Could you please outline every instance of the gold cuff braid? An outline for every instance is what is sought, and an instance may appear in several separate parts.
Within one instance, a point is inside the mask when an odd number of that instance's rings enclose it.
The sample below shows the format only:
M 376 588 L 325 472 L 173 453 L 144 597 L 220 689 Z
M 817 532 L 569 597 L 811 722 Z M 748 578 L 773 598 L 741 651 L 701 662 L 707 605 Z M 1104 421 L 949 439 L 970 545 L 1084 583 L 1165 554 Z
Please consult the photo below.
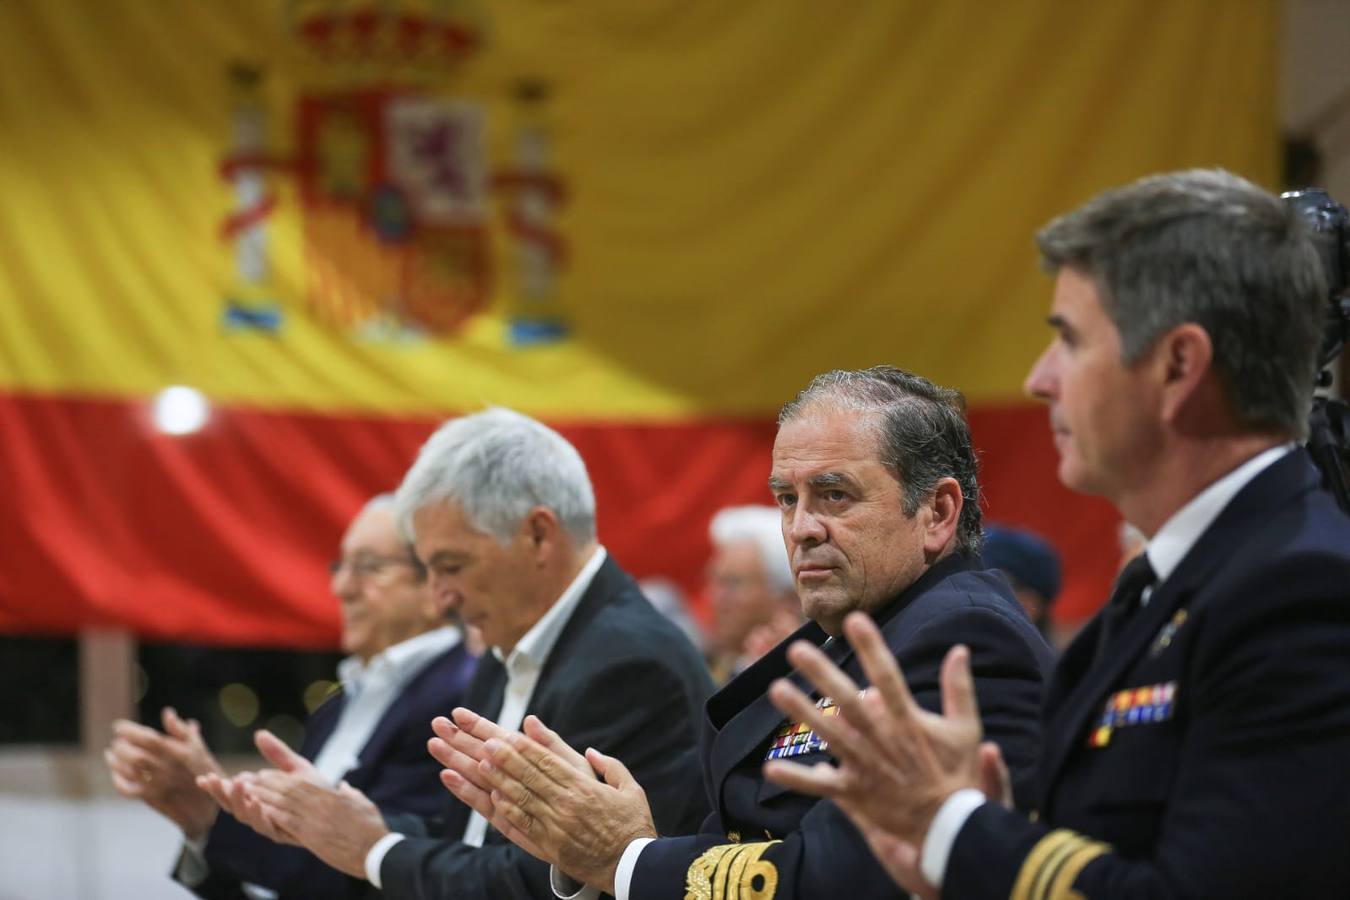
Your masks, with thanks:
M 1092 841 L 1070 830 L 1060 829 L 1049 833 L 1034 846 L 1023 863 L 1014 885 L 1010 900 L 1068 900 L 1081 896 L 1072 891 L 1073 883 L 1086 865 L 1096 858 L 1110 851 L 1109 845 Z
M 710 848 L 698 857 L 687 871 L 685 900 L 771 900 L 775 897 L 778 880 L 777 868 L 772 862 L 760 859 L 767 849 L 780 841 L 721 845 Z

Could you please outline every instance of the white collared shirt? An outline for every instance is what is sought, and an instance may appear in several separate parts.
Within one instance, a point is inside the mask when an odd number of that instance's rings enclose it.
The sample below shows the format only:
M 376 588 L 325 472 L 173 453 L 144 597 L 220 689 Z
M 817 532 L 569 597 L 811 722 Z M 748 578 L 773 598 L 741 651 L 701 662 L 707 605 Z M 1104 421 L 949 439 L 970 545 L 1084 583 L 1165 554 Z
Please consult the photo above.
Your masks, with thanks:
M 498 726 L 508 731 L 519 731 L 543 667 L 567 622 L 606 556 L 602 547 L 595 552 L 561 596 L 537 623 L 532 626 L 506 656 L 499 647 L 492 647 L 491 651 L 507 670 L 507 681 L 502 709 L 497 719 Z M 462 841 L 471 846 L 482 846 L 488 824 L 482 815 L 474 811 L 469 819 Z
M 390 707 L 397 699 L 409 681 L 436 657 L 457 645 L 463 639 L 459 628 L 447 625 L 418 635 L 387 648 L 364 663 L 357 657 L 347 657 L 338 664 L 338 674 L 346 697 L 336 727 L 315 758 L 314 766 L 329 784 L 335 784 L 349 771 L 359 765 L 359 754 Z
M 347 697 L 335 727 L 315 758 L 314 765 L 327 783 L 335 784 L 348 772 L 359 765 L 359 753 L 369 740 L 379 722 L 410 680 L 436 657 L 457 645 L 463 638 L 459 628 L 447 625 L 418 635 L 387 648 L 374 656 L 367 665 L 354 655 L 339 662 L 337 672 Z M 190 888 L 199 885 L 210 875 L 205 855 L 207 839 L 186 840 L 175 875 Z M 275 897 L 275 892 L 246 883 L 241 888 L 249 898 Z
M 1208 486 L 1169 518 L 1151 538 L 1144 550 L 1157 577 L 1156 585 L 1161 585 L 1177 568 L 1204 533 L 1234 497 L 1263 471 L 1297 447 L 1290 443 L 1268 449 L 1254 456 Z M 955 792 L 946 799 L 931 823 L 922 849 L 921 870 L 924 878 L 936 888 L 941 889 L 951 851 L 962 827 L 968 819 L 986 800 L 982 792 L 972 787 Z M 1152 589 L 1144 591 L 1140 605 L 1147 605 Z
M 605 549 L 600 545 L 551 608 L 526 633 L 507 655 L 495 646 L 490 650 L 506 669 L 507 677 L 503 706 L 497 720 L 498 726 L 509 731 L 518 731 L 538 682 L 539 676 L 562 632 L 607 556 Z M 389 850 L 404 838 L 403 834 L 391 833 L 385 835 L 370 848 L 365 860 L 366 877 L 375 887 L 381 888 L 380 867 Z M 476 810 L 470 816 L 462 840 L 466 844 L 477 847 L 482 846 L 488 823 Z
M 1194 545 L 1238 492 L 1268 467 L 1294 449 L 1296 445 L 1291 443 L 1271 448 L 1253 457 L 1211 484 L 1168 519 L 1149 540 L 1144 551 L 1156 575 L 1156 583 L 1160 584 L 1173 573 Z

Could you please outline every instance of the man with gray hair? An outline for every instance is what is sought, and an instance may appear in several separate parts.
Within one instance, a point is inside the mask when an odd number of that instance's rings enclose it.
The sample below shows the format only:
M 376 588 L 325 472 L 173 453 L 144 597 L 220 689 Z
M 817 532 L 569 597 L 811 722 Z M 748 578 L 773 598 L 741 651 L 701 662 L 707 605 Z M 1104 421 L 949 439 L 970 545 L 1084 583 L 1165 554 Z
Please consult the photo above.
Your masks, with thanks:
M 573 446 L 548 427 L 512 411 L 496 408 L 448 422 L 429 438 L 398 491 L 399 519 L 429 573 L 432 590 L 481 631 L 490 648 L 468 693 L 467 703 L 513 731 L 538 716 L 550 720 L 567 742 L 624 757 L 647 782 L 653 811 L 662 828 L 679 830 L 700 819 L 707 807 L 697 787 L 696 740 L 698 712 L 711 687 L 701 660 L 689 641 L 649 605 L 632 581 L 596 542 L 594 494 L 583 462 Z M 391 898 L 499 898 L 548 896 L 549 866 L 507 842 L 483 817 L 445 796 L 450 806 L 439 824 L 402 815 L 385 818 L 358 792 L 326 788 L 294 757 L 280 752 L 270 758 L 279 768 L 228 782 L 209 778 L 213 791 L 255 827 L 304 846 L 342 872 L 367 880 Z M 436 719 L 435 732 L 452 741 L 457 731 L 448 720 Z M 454 710 L 463 725 L 476 721 L 466 710 Z
M 1148 539 L 1143 551 L 1126 566 L 1107 605 L 1067 649 L 1047 692 L 1045 748 L 1031 802 L 1011 809 L 995 783 L 981 782 L 980 731 L 960 654 L 949 664 L 944 717 L 920 713 L 905 694 L 902 679 L 867 621 L 851 618 L 846 628 L 883 689 L 826 723 L 799 692 L 784 689 L 781 708 L 822 726 L 842 763 L 828 772 L 776 766 L 775 781 L 833 799 L 848 811 L 897 880 L 918 894 L 976 898 L 1115 897 L 1350 897 L 1350 780 L 1344 772 L 1350 756 L 1350 520 L 1338 509 L 1299 440 L 1305 433 L 1328 297 L 1318 259 L 1298 216 L 1277 197 L 1225 171 L 1190 171 L 1151 177 L 1103 194 L 1049 224 L 1037 237 L 1043 258 L 1057 277 L 1049 322 L 1057 332 L 1027 378 L 1027 391 L 1048 404 L 1062 483 L 1109 499 Z M 803 646 L 793 656 L 814 683 L 849 689 L 830 662 Z
M 430 591 L 425 570 L 395 526 L 392 494 L 373 497 L 352 520 L 342 538 L 339 558 L 331 565 L 331 589 L 341 607 L 340 647 L 350 655 L 338 664 L 341 690 L 322 703 L 306 721 L 301 754 L 313 762 L 313 774 L 330 784 L 343 781 L 361 790 L 384 811 L 432 814 L 438 809 L 426 790 L 436 773 L 435 762 L 424 755 L 428 719 L 462 697 L 477 664 L 449 602 Z M 195 780 L 196 776 L 222 771 L 195 721 L 184 721 L 174 709 L 163 709 L 164 732 L 119 719 L 105 755 L 116 788 L 123 796 L 143 802 L 178 825 L 186 841 L 173 876 L 199 896 L 214 899 L 277 896 L 285 900 L 339 895 L 347 880 L 303 849 L 270 842 L 231 817 Z M 262 737 L 265 745 L 276 741 L 269 735 Z
M 765 506 L 741 506 L 719 509 L 708 527 L 714 550 L 707 571 L 707 592 L 714 616 L 706 650 L 714 681 L 721 685 L 748 666 L 801 625 L 801 612 L 781 531 L 781 514 L 776 508 Z
M 820 376 L 782 411 L 769 479 L 803 610 L 810 621 L 793 636 L 819 647 L 858 679 L 863 674 L 840 632 L 843 617 L 857 609 L 878 622 L 889 650 L 905 664 L 913 691 L 932 709 L 939 708 L 939 662 L 954 642 L 970 647 L 986 733 L 1019 772 L 1031 766 L 1039 748 L 1038 712 L 1043 678 L 1051 666 L 1051 653 L 999 575 L 979 567 L 980 517 L 976 461 L 959 394 L 891 366 L 835 372 Z M 453 771 L 446 783 L 515 841 L 556 865 L 559 897 L 581 887 L 644 900 L 702 897 L 813 898 L 843 895 L 891 896 L 895 889 L 859 834 L 834 804 L 774 787 L 761 776 L 765 759 L 789 758 L 828 765 L 830 746 L 798 718 L 782 719 L 765 694 L 773 680 L 790 674 L 785 641 L 711 697 L 704 712 L 702 769 L 712 811 L 697 833 L 679 833 L 655 825 L 637 775 L 608 755 L 572 752 L 558 735 L 535 723 L 522 734 L 503 734 L 481 721 L 458 747 L 464 757 L 439 756 Z M 812 707 L 829 711 L 842 697 L 826 688 Z

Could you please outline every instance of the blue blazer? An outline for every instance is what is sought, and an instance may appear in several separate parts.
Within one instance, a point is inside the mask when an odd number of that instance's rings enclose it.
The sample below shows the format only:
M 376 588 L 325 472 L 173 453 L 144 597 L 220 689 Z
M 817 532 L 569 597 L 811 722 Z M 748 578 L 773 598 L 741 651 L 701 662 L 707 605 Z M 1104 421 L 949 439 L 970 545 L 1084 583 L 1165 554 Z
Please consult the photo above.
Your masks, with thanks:
M 898 896 L 898 891 L 849 819 L 831 802 L 799 794 L 764 780 L 762 771 L 768 748 L 785 721 L 765 695 L 772 680 L 787 675 L 808 691 L 812 690 L 786 663 L 786 647 L 797 639 L 823 644 L 828 636 L 814 623 L 807 624 L 719 691 L 707 704 L 703 725 L 702 771 L 713 811 L 696 834 L 659 839 L 642 849 L 629 895 L 644 900 L 680 900 L 687 896 L 800 898 Z M 1038 715 L 1044 681 L 1054 665 L 1051 651 L 997 573 L 981 571 L 977 561 L 956 554 L 933 566 L 875 617 L 918 703 L 929 710 L 940 711 L 940 666 L 948 650 L 959 642 L 969 647 L 986 737 L 999 743 L 1006 761 L 1022 777 L 1030 772 L 1040 748 Z M 831 639 L 825 652 L 859 684 L 867 684 L 858 661 L 846 642 Z M 793 759 L 806 764 L 829 760 L 828 751 L 816 751 Z
M 1039 883 L 1050 896 L 1080 895 L 1093 898 L 1350 897 L 1350 539 L 1350 522 L 1319 487 L 1319 475 L 1302 449 L 1272 464 L 1239 492 L 1117 637 L 1106 660 L 1091 664 L 1100 625 L 1095 619 L 1068 649 L 1050 685 L 1045 712 L 1046 752 L 1040 766 L 1034 816 L 986 805 L 975 813 L 959 834 L 948 866 L 943 897 L 1042 896 L 1029 888 Z
M 438 776 L 441 766 L 427 753 L 426 742 L 432 735 L 430 720 L 459 706 L 478 662 L 462 642 L 436 657 L 408 682 L 398 700 L 390 706 L 359 754 L 359 764 L 343 776 L 347 782 L 367 795 L 382 811 L 430 813 L 440 806 L 443 791 Z M 206 856 L 211 876 L 193 892 L 209 900 L 243 899 L 240 882 L 254 883 L 277 891 L 284 900 L 307 898 L 338 898 L 356 892 L 360 883 L 331 868 L 303 848 L 273 843 L 222 811 L 209 835 Z M 317 709 L 308 720 L 301 754 L 312 761 L 333 733 L 346 698 L 340 692 Z

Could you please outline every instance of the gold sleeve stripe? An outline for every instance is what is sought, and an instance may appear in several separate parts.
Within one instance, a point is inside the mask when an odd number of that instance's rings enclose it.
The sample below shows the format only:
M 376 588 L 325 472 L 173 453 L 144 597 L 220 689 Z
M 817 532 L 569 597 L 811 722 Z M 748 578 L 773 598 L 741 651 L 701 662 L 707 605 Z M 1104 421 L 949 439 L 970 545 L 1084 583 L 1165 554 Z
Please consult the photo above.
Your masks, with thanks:
M 771 841 L 759 843 L 721 845 L 710 848 L 698 857 L 687 870 L 685 900 L 774 900 L 779 876 L 775 864 L 761 858 L 768 848 L 782 841 Z
M 1094 859 L 1110 851 L 1110 845 L 1092 841 L 1070 830 L 1058 829 L 1047 835 L 1034 846 L 1021 867 L 1009 900 L 1067 900 L 1076 896 L 1071 891 L 1073 883 L 1084 867 Z
M 1071 832 L 1066 832 L 1063 840 L 1057 843 L 1047 856 L 1036 872 L 1030 894 L 1031 900 L 1046 900 L 1055 874 L 1066 860 L 1074 853 L 1077 847 L 1077 836 Z
M 1074 851 L 1070 858 L 1066 860 L 1055 877 L 1050 889 L 1049 896 L 1050 900 L 1082 900 L 1082 895 L 1072 891 L 1074 882 L 1085 867 L 1093 860 L 1107 853 L 1111 848 L 1106 844 L 1095 842 L 1089 842 Z
M 1033 887 L 1038 880 L 1038 875 L 1052 859 L 1065 849 L 1074 833 L 1064 830 L 1056 830 L 1043 837 L 1030 851 L 1019 872 L 1009 900 L 1030 900 L 1034 896 Z

